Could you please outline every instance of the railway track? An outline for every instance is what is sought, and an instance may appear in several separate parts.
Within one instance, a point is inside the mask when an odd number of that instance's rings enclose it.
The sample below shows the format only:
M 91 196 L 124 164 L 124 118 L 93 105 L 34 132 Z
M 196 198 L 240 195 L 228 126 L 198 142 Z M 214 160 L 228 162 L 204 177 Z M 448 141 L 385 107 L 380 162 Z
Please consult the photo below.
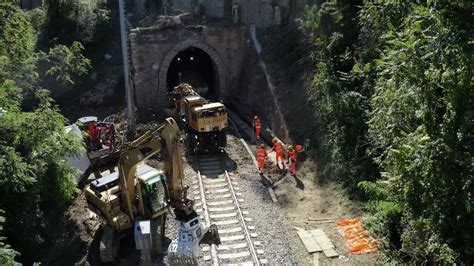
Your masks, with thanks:
M 245 201 L 239 188 L 237 180 L 233 178 L 226 167 L 226 158 L 222 155 L 195 155 L 194 162 L 197 177 L 193 185 L 195 195 L 196 209 L 207 226 L 211 224 L 217 224 L 222 244 L 218 246 L 213 245 L 202 247 L 202 254 L 205 262 L 214 265 L 258 265 L 267 264 L 262 246 L 258 239 L 258 235 L 255 229 L 251 224 L 252 220 L 249 216 L 249 212 L 245 207 Z

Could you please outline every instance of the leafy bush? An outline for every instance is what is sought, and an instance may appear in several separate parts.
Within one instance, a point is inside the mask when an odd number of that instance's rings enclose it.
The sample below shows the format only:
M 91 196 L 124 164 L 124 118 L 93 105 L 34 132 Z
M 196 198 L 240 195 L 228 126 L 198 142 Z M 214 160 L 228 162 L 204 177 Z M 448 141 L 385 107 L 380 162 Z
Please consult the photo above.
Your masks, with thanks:
M 49 40 L 58 39 L 59 43 L 69 45 L 74 41 L 80 41 L 83 43 L 88 43 L 92 41 L 98 20 L 97 12 L 100 1 L 96 0 L 85 0 L 81 1 L 73 0 L 49 0 L 46 2 L 48 15 L 47 38 Z M 59 28 L 58 25 L 62 25 Z
M 318 141 L 328 161 L 325 172 L 325 176 L 334 176 L 345 183 L 347 187 L 355 191 L 355 185 L 360 181 L 368 179 L 373 180 L 377 175 L 377 170 L 369 156 L 365 155 L 368 143 L 367 134 L 368 127 L 366 123 L 370 96 L 359 86 L 359 82 L 351 72 L 353 65 L 354 48 L 352 43 L 356 41 L 358 29 L 354 30 L 352 20 L 357 14 L 354 7 L 357 3 L 348 4 L 332 1 L 319 6 L 308 6 L 300 24 L 301 29 L 309 39 L 312 44 L 311 57 L 315 65 L 314 74 L 308 90 L 309 97 L 314 109 L 314 117 L 319 128 Z
M 48 65 L 48 69 L 46 72 L 46 76 L 55 76 L 57 81 L 58 81 L 65 86 L 74 84 L 73 78 L 71 74 L 77 77 L 86 74 L 90 67 L 90 60 L 84 57 L 82 53 L 84 49 L 83 45 L 79 42 L 74 42 L 69 49 L 66 45 L 57 45 L 49 50 L 48 54 L 43 54 L 44 59 Z
M 7 244 L 3 242 L 6 238 L 0 235 L 0 264 L 3 265 L 19 265 L 19 264 L 15 262 L 15 257 L 20 254 L 11 248 L 10 245 Z M 0 232 L 2 232 L 4 223 L 5 223 L 4 212 L 3 210 L 0 210 Z
M 34 31 L 31 24 L 27 19 L 24 12 L 14 5 L 6 3 L 0 3 L 0 81 L 7 79 L 11 79 L 24 86 L 31 84 L 36 81 L 38 75 L 35 71 L 37 57 L 34 52 L 35 46 L 35 38 Z
M 308 6 L 300 24 L 301 30 L 312 44 L 311 58 L 314 63 L 314 75 L 308 89 L 319 131 L 316 135 L 327 160 L 326 176 L 334 176 L 346 184 L 349 189 L 364 193 L 369 201 L 367 206 L 372 214 L 364 220 L 380 241 L 389 258 L 420 263 L 451 264 L 458 261 L 468 262 L 473 255 L 474 231 L 472 227 L 473 213 L 473 167 L 472 163 L 474 138 L 472 74 L 472 43 L 473 31 L 469 5 L 461 3 L 425 3 L 421 4 L 386 2 L 375 3 L 367 1 L 360 4 L 343 1 L 330 1 L 318 6 Z
M 369 130 L 375 148 L 382 151 L 376 158 L 377 163 L 384 169 L 387 180 L 395 185 L 391 193 L 401 193 L 398 202 L 407 210 L 404 215 L 407 220 L 402 233 L 402 251 L 410 256 L 437 262 L 452 263 L 455 257 L 464 257 L 469 252 L 467 248 L 473 239 L 472 231 L 466 234 L 466 229 L 471 228 L 472 210 L 472 136 L 473 122 L 468 110 L 472 103 L 472 83 L 472 58 L 467 49 L 465 28 L 453 24 L 445 13 L 457 7 L 430 7 L 419 5 L 413 5 L 412 10 L 405 18 L 402 26 L 399 30 L 391 29 L 386 33 L 387 44 L 384 48 L 382 57 L 377 60 L 378 77 L 375 83 L 375 92 L 371 102 L 372 110 L 369 123 Z
M 28 264 L 40 258 L 46 250 L 44 244 L 49 241 L 51 227 L 64 207 L 71 201 L 76 192 L 73 169 L 66 163 L 65 158 L 77 154 L 82 148 L 77 139 L 70 137 L 63 128 L 67 122 L 56 107 L 47 90 L 39 88 L 38 83 L 42 78 L 36 71 L 40 54 L 36 49 L 35 42 L 37 33 L 29 21 L 29 16 L 14 4 L 2 2 L 0 6 L 0 107 L 7 112 L 0 115 L 0 208 L 4 209 L 6 218 L 5 233 L 13 247 L 21 253 L 21 261 Z M 49 73 L 62 77 L 68 77 L 77 74 L 77 67 L 83 67 L 82 62 L 86 62 L 82 56 L 80 43 L 70 49 L 64 46 L 55 47 L 50 55 L 54 68 Z M 12 258 L 17 255 L 4 242 L 3 237 L 0 241 L 0 264 L 14 264 Z

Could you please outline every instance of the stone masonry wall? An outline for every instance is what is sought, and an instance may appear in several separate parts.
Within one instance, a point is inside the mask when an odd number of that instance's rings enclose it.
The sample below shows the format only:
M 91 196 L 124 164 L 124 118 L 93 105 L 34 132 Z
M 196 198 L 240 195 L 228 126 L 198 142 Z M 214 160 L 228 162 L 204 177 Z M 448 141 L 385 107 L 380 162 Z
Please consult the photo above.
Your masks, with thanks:
M 246 121 L 251 124 L 255 115 L 261 116 L 263 129 L 262 134 L 267 141 L 271 141 L 271 136 L 266 130 L 267 127 L 277 136 L 285 142 L 292 142 L 288 133 L 284 125 L 284 118 L 277 110 L 274 97 L 269 88 L 266 75 L 264 71 L 258 53 L 253 49 L 249 49 L 244 59 L 242 67 L 241 83 L 237 91 L 231 94 L 226 103 L 233 111 L 237 113 Z
M 190 47 L 196 47 L 205 51 L 215 63 L 219 80 L 219 97 L 224 100 L 229 96 L 229 92 L 236 90 L 241 73 L 243 56 L 249 45 L 245 34 L 246 30 L 244 26 L 228 26 L 222 27 L 218 25 L 212 26 L 185 27 L 179 25 L 175 27 L 136 29 L 132 30 L 129 37 L 132 69 L 133 93 L 136 106 L 140 108 L 150 108 L 156 111 L 161 111 L 166 105 L 166 80 L 167 70 L 172 60 L 177 53 Z

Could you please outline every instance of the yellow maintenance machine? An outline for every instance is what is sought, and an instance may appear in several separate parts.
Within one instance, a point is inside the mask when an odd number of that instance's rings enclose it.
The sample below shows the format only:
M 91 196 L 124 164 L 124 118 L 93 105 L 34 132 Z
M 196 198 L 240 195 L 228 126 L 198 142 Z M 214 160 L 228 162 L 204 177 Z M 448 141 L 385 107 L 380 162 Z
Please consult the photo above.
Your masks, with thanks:
M 206 152 L 217 151 L 223 151 L 226 145 L 226 134 L 225 130 L 228 126 L 228 117 L 226 108 L 224 104 L 219 102 L 210 102 L 196 93 L 190 85 L 186 83 L 182 83 L 174 88 L 170 95 L 177 111 L 181 119 L 187 127 L 187 133 L 186 140 L 189 147 L 195 151 L 202 151 Z
M 121 233 L 133 228 L 135 239 L 136 248 L 141 250 L 143 260 L 151 260 L 151 255 L 163 252 L 161 245 L 165 230 L 165 224 L 168 207 L 172 208 L 177 219 L 180 223 L 178 238 L 171 243 L 168 250 L 168 258 L 169 262 L 197 264 L 197 248 L 200 243 L 206 243 L 219 244 L 219 238 L 215 224 L 209 228 L 202 228 L 199 222 L 199 217 L 193 209 L 194 202 L 187 198 L 186 191 L 182 184 L 183 176 L 183 166 L 180 148 L 181 137 L 179 127 L 172 118 L 168 118 L 164 124 L 153 132 L 147 132 L 127 146 L 121 152 L 117 172 L 94 181 L 85 188 L 85 195 L 90 207 L 101 215 L 107 223 L 105 227 L 100 246 L 100 254 L 103 262 L 113 261 L 117 256 L 120 237 Z M 159 154 L 164 164 L 164 171 L 153 168 L 143 163 L 148 159 Z

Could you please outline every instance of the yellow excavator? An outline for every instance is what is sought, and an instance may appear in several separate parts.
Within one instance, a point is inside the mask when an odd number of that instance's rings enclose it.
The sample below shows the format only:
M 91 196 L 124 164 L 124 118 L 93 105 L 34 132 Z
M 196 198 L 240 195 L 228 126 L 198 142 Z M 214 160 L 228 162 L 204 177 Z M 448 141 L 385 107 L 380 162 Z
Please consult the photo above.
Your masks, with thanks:
M 118 254 L 118 248 L 121 235 L 133 228 L 136 248 L 141 251 L 142 260 L 150 262 L 152 256 L 165 253 L 161 246 L 165 233 L 165 221 L 169 209 L 173 209 L 175 217 L 179 222 L 180 226 L 177 238 L 173 240 L 168 249 L 168 261 L 171 265 L 184 264 L 197 264 L 198 248 L 199 244 L 221 244 L 215 224 L 205 229 L 199 222 L 199 217 L 193 209 L 194 202 L 187 198 L 187 189 L 182 185 L 183 175 L 183 165 L 180 148 L 181 138 L 179 127 L 172 118 L 167 118 L 164 124 L 156 130 L 147 132 L 131 143 L 121 151 L 117 172 L 93 181 L 85 188 L 85 195 L 90 207 L 104 218 L 106 223 L 100 244 L 100 255 L 103 262 L 114 261 Z M 164 165 L 163 170 L 156 169 L 146 164 L 146 159 L 159 155 Z

